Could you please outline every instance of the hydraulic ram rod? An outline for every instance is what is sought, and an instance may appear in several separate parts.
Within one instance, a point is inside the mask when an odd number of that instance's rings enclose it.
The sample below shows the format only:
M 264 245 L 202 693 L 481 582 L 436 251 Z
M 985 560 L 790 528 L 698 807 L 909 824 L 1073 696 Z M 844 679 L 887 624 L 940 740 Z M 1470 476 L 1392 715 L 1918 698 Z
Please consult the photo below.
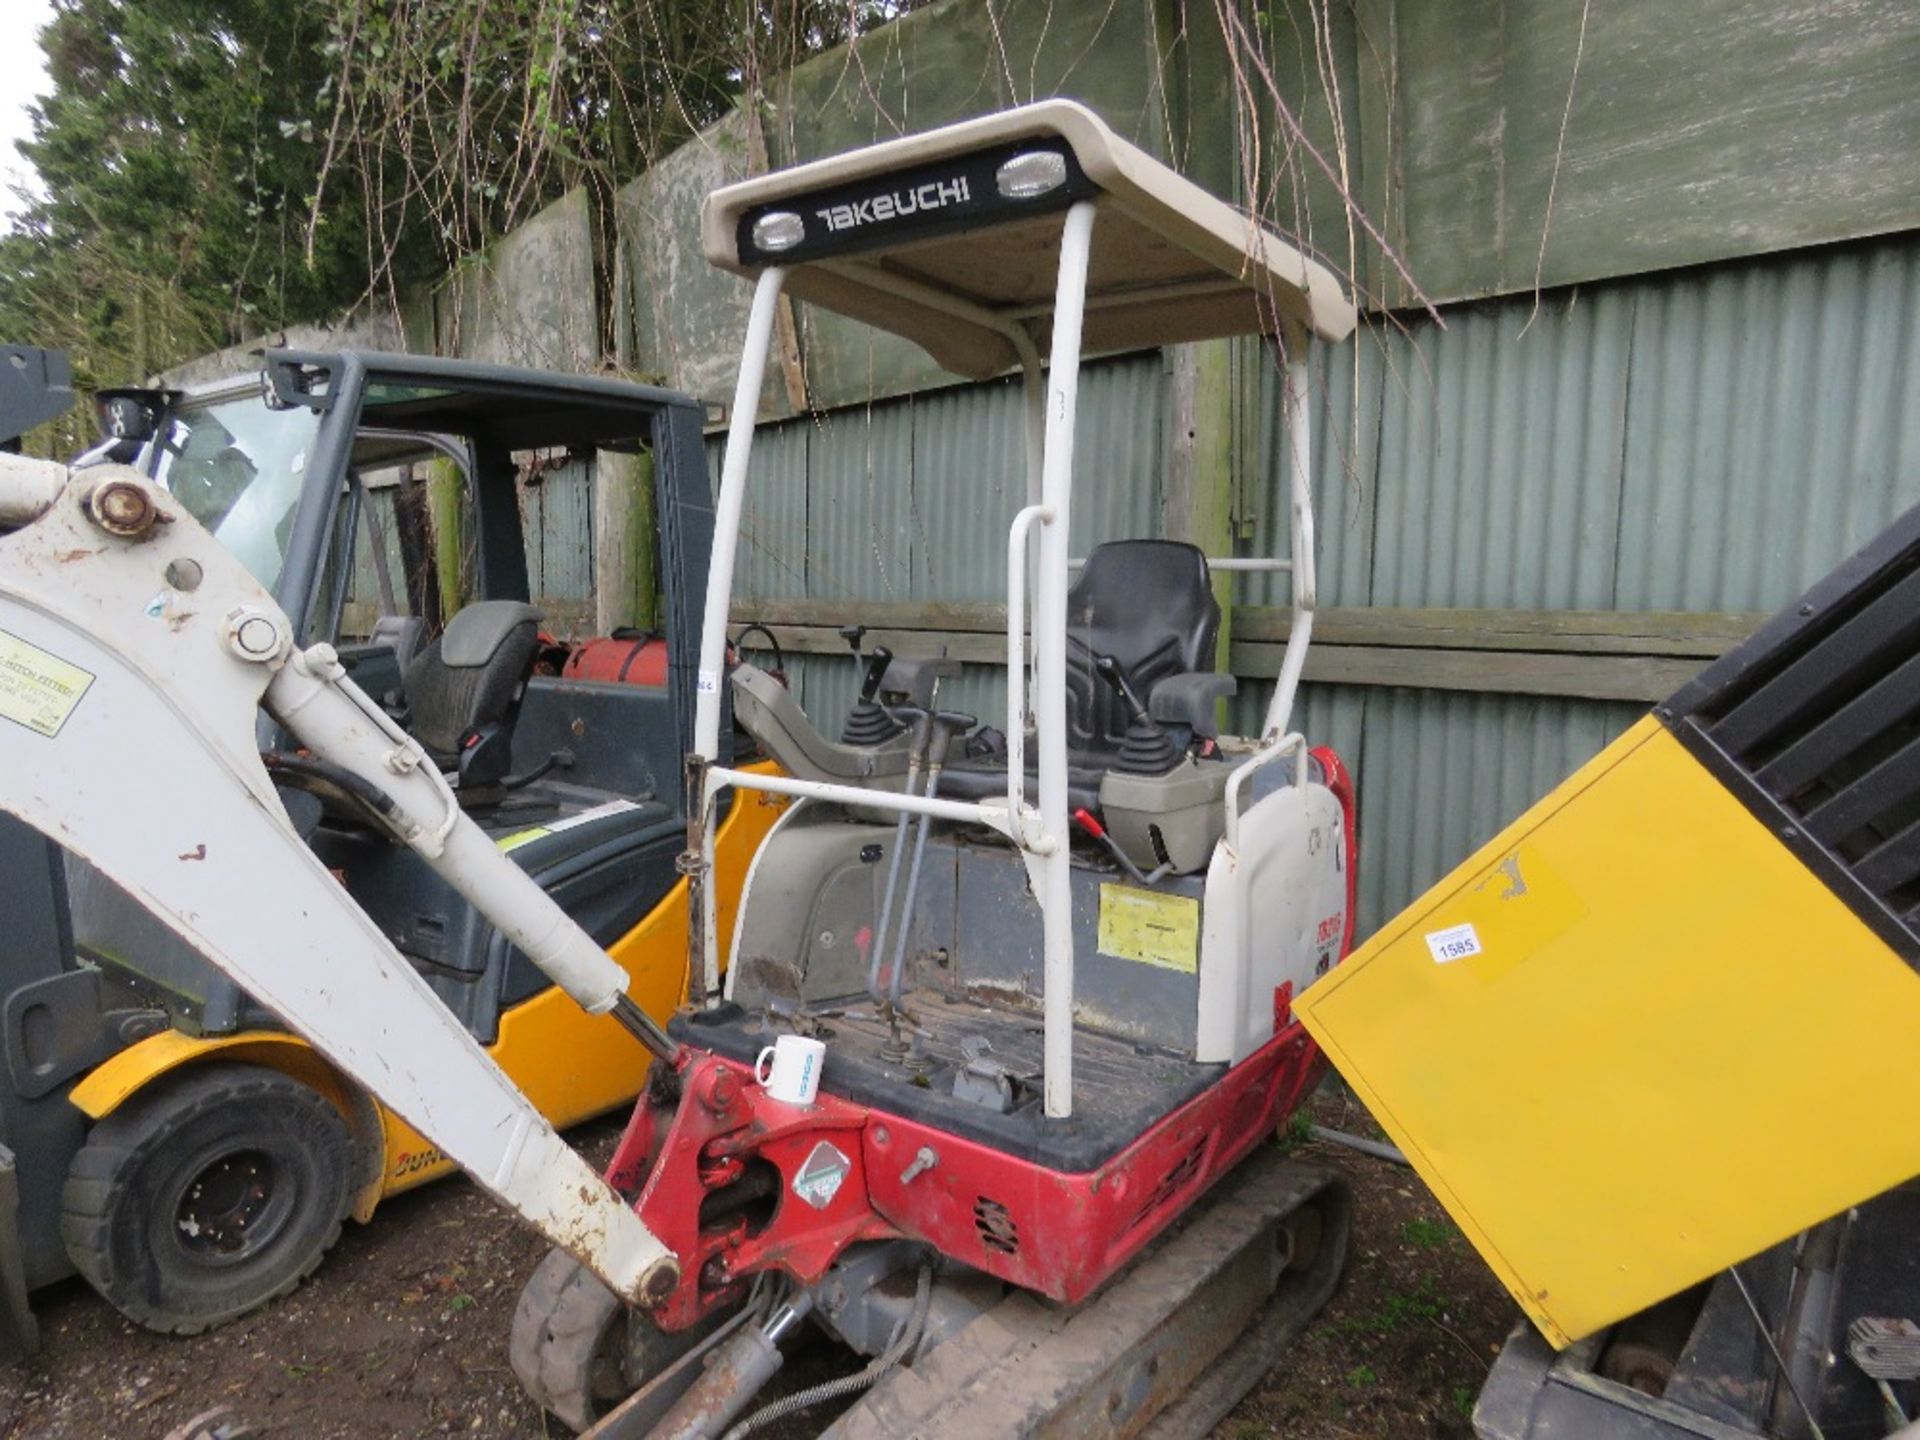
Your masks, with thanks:
M 400 837 L 485 915 L 581 1007 L 594 1014 L 611 1013 L 660 1059 L 672 1064 L 679 1046 L 625 995 L 626 973 L 462 811 L 450 787 L 420 746 L 351 681 L 329 645 L 291 652 L 273 675 L 264 695 L 264 707 L 311 753 L 353 774 L 393 803 L 388 819 Z
M 329 646 L 295 651 L 287 617 L 242 566 L 167 494 L 134 471 L 118 466 L 77 471 L 33 523 L 0 539 L 0 804 L 98 868 L 544 1234 L 590 1267 L 617 1292 L 641 1303 L 670 1291 L 679 1278 L 676 1258 L 580 1157 L 563 1142 L 294 832 L 257 752 L 256 721 L 261 702 L 318 760 L 349 771 L 390 798 L 394 830 L 589 1011 L 627 1010 L 623 973 L 458 807 L 435 766 L 342 674 Z M 8 457 L 0 457 L 0 495 L 7 494 Z

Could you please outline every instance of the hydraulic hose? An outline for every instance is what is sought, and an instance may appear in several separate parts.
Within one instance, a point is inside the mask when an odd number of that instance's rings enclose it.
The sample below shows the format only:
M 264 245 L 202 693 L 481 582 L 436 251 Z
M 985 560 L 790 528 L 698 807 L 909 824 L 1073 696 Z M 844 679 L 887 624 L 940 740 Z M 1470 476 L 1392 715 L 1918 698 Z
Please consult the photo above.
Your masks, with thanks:
M 726 1432 L 721 1440 L 743 1440 L 754 1430 L 821 1403 L 871 1387 L 895 1367 L 918 1342 L 924 1330 L 931 1304 L 932 1266 L 924 1265 L 919 1272 L 913 1309 L 884 1352 L 859 1372 L 814 1386 L 774 1401 L 751 1414 Z

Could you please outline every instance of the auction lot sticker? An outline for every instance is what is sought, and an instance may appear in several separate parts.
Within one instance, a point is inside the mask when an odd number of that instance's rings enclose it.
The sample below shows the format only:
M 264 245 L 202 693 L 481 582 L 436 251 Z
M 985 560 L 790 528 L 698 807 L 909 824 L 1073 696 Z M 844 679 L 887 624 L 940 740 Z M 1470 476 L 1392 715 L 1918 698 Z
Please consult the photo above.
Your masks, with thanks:
M 1167 895 L 1115 883 L 1103 883 L 1099 888 L 1097 947 L 1100 953 L 1192 974 L 1197 972 L 1200 925 L 1200 904 L 1196 897 Z
M 94 680 L 94 675 L 9 633 L 0 630 L 0 716 L 50 738 L 57 735 Z

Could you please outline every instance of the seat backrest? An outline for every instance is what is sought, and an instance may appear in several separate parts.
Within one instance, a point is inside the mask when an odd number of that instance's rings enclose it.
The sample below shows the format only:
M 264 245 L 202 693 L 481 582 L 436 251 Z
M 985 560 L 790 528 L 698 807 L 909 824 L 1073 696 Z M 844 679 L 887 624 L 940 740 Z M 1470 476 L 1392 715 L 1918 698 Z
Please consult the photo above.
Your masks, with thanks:
M 518 601 L 483 601 L 468 605 L 455 614 L 439 637 L 427 645 L 405 669 L 403 687 L 413 734 L 439 760 L 457 756 L 463 736 L 476 728 L 508 720 L 537 654 L 540 610 Z
M 1121 662 L 1144 702 L 1159 681 L 1176 674 L 1213 671 L 1220 615 L 1204 553 L 1189 543 L 1158 540 L 1124 540 L 1094 547 L 1067 599 L 1067 744 L 1070 751 L 1096 764 L 1115 758 L 1130 724 L 1126 708 L 1094 669 L 1094 656 L 1106 653 Z
M 424 634 L 424 621 L 418 616 L 399 614 L 381 614 L 375 620 L 368 638 L 369 644 L 374 646 L 385 645 L 391 649 L 396 664 L 403 675 L 419 651 Z

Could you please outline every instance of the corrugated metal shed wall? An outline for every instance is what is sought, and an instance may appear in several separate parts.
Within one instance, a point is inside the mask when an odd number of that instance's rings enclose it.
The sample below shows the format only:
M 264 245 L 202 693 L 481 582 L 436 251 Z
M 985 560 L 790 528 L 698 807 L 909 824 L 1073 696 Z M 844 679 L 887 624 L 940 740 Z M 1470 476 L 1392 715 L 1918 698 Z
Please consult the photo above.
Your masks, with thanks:
M 1920 244 L 1906 238 L 1546 294 L 1446 310 L 1444 329 L 1424 316 L 1384 325 L 1314 361 L 1323 605 L 1734 611 L 1777 608 L 1920 497 Z M 1004 593 L 1004 527 L 1023 494 L 1017 385 L 998 381 L 766 427 L 756 445 L 753 532 L 740 592 L 758 598 L 844 598 L 852 621 L 862 599 L 996 599 Z M 1362 927 L 1371 930 L 1629 724 L 1641 707 L 1622 703 L 1352 686 L 1307 686 L 1300 727 L 1348 755 L 1359 777 L 1364 845 Z M 1074 552 L 1108 537 L 1158 533 L 1168 370 L 1158 353 L 1090 365 L 1082 390 Z M 1276 375 L 1263 366 L 1252 554 L 1281 549 L 1280 424 Z M 850 704 L 854 666 L 842 658 L 790 659 L 801 701 L 830 728 Z M 1005 705 L 1001 674 L 971 667 L 949 702 L 996 720 Z M 1249 681 L 1238 703 L 1241 728 L 1256 728 L 1271 687 Z M 1285 603 L 1284 580 L 1239 579 L 1245 602 Z
M 592 633 L 594 614 L 593 475 L 591 461 L 570 458 L 521 478 L 519 501 L 532 600 L 546 611 L 546 628 L 562 638 Z M 355 528 L 343 634 L 363 639 L 383 607 L 379 576 L 364 515 Z M 403 472 L 389 469 L 366 477 L 367 499 L 388 559 L 388 575 L 398 606 L 407 607 L 408 585 L 400 543 L 397 505 Z
M 380 556 L 384 556 L 387 583 L 392 587 L 397 607 L 404 607 L 409 592 L 399 534 L 397 510 L 398 487 L 391 471 L 363 476 L 365 503 L 355 524 L 345 606 L 341 618 L 341 635 L 353 639 L 365 639 L 383 609 Z M 373 537 L 378 537 L 379 551 L 375 549 Z

